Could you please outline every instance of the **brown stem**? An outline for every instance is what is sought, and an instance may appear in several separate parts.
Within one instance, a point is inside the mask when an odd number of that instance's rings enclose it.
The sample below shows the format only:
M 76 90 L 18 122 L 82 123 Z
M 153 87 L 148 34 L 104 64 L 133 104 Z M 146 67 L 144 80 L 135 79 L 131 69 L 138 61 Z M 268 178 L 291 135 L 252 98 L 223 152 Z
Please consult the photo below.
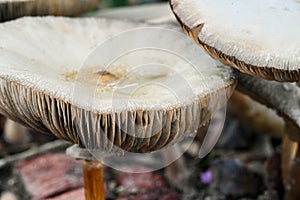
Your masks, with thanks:
M 239 90 L 249 95 L 253 98 L 277 110 L 277 111 L 285 120 L 285 127 L 286 133 L 284 136 L 282 147 L 282 168 L 283 180 L 286 191 L 285 194 L 285 200 L 289 200 L 300 199 L 300 152 L 299 148 L 300 136 L 300 105 L 299 101 L 300 95 L 300 89 L 297 85 L 290 83 L 280 83 L 272 81 L 268 81 L 237 72 L 236 73 L 239 82 L 238 87 Z
M 292 155 L 291 156 L 293 157 L 290 163 L 288 174 L 286 178 L 285 188 L 285 190 L 286 188 L 284 200 L 291 200 L 300 199 L 300 156 L 300 152 L 299 143 L 297 143 L 293 145 L 295 149 L 292 152 L 291 150 Z
M 84 162 L 84 179 L 85 195 L 85 199 L 88 200 L 105 200 L 105 189 L 104 184 L 103 169 L 102 162 L 98 160 L 92 160 L 94 161 L 86 160 Z
M 296 152 L 298 147 L 298 143 L 290 140 L 287 134 L 284 134 L 282 140 L 282 148 L 281 155 L 282 153 L 281 160 L 282 176 L 284 185 L 287 185 L 288 181 L 289 174 L 292 162 L 295 157 Z

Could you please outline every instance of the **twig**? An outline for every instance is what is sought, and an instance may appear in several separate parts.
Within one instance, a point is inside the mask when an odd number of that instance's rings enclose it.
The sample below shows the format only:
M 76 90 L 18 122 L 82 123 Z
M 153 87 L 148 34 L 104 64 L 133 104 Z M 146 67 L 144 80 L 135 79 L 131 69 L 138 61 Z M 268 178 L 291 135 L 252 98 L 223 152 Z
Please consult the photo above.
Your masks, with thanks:
M 39 155 L 46 153 L 50 151 L 53 151 L 65 148 L 69 146 L 70 144 L 64 141 L 58 140 L 44 144 L 40 146 L 35 146 L 26 151 L 14 155 L 8 156 L 2 159 L 0 159 L 0 168 L 8 164 L 14 163 L 14 162 L 26 159 Z

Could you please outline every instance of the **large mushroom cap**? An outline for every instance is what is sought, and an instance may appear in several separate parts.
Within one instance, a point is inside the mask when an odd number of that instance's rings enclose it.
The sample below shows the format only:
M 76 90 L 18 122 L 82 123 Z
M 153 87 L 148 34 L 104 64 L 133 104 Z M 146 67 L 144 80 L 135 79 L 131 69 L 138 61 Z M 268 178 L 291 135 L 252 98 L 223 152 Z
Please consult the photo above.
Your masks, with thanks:
M 237 1 L 233 0 L 170 0 L 171 7 L 178 19 L 190 36 L 202 46 L 213 57 L 248 74 L 255 75 L 267 79 L 281 81 L 299 81 L 300 73 L 300 25 L 300 4 L 299 0 L 268 0 L 262 1 L 256 0 L 252 1 L 242 0 Z
M 102 58 L 108 58 L 110 52 L 114 53 L 126 45 L 126 38 L 115 46 L 109 46 L 101 52 L 106 55 L 98 54 L 96 46 L 111 37 L 124 31 L 139 27 L 147 27 L 143 24 L 92 18 L 76 19 L 49 17 L 40 18 L 28 17 L 0 25 L 0 112 L 9 117 L 39 130 L 50 131 L 58 137 L 85 147 L 102 148 L 108 151 L 112 150 L 114 145 L 125 150 L 137 152 L 145 152 L 157 150 L 170 143 L 177 141 L 185 135 L 194 133 L 200 125 L 207 122 L 215 107 L 217 101 L 226 101 L 234 88 L 235 82 L 232 77 L 230 69 L 223 66 L 217 67 L 202 53 L 200 67 L 194 68 L 183 62 L 180 56 L 147 48 L 128 55 L 118 60 L 107 67 Z M 190 41 L 178 47 L 195 57 L 199 57 L 199 48 Z M 162 35 L 155 41 L 162 45 L 176 45 Z M 133 31 L 128 39 L 135 38 L 143 39 L 144 35 Z M 159 67 L 151 64 L 159 61 L 163 65 Z M 160 84 L 146 84 L 152 81 Z M 219 94 L 225 91 L 224 98 Z M 149 62 L 151 65 L 142 65 Z
M 100 0 L 0 0 L 0 22 L 24 16 L 41 15 L 50 15 L 75 16 L 79 14 L 87 11 L 90 9 L 94 8 L 99 4 Z

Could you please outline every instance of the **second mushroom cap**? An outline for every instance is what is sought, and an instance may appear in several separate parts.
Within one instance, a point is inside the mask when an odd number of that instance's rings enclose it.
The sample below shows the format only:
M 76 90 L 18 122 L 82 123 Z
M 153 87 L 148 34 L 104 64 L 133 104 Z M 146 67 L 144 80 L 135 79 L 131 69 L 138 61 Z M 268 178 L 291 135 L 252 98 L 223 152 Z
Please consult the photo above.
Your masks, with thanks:
M 300 25 L 300 2 L 297 0 L 288 0 L 282 1 L 278 0 L 254 1 L 241 0 L 237 1 L 231 0 L 225 0 L 221 1 L 215 0 L 171 0 L 170 3 L 174 13 L 179 21 L 192 38 L 204 48 L 213 58 L 217 59 L 226 64 L 236 68 L 245 73 L 270 80 L 285 81 L 299 81 L 300 73 Z

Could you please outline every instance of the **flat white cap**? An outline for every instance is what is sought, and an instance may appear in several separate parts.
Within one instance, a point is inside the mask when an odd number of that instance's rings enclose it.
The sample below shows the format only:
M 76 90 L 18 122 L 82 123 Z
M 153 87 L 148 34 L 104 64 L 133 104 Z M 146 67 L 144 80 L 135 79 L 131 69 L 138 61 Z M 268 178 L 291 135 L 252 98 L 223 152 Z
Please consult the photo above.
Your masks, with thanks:
M 171 0 L 170 3 L 173 11 L 184 28 L 195 41 L 199 44 L 213 57 L 228 65 L 236 68 L 243 72 L 263 78 L 271 80 L 284 81 L 299 81 L 300 77 L 300 0 L 266 0 L 262 1 L 258 0 L 221 0 Z
M 96 56 L 102 55 L 103 60 L 94 59 L 92 52 L 97 52 L 97 46 L 113 36 L 125 31 L 140 27 L 146 27 L 148 25 L 130 22 L 91 18 L 74 19 L 59 17 L 28 17 L 0 25 L 0 112 L 14 120 L 21 122 L 39 130 L 50 131 L 58 137 L 85 147 L 101 148 L 108 151 L 112 151 L 114 146 L 130 151 L 139 152 L 147 152 L 156 150 L 179 140 L 184 136 L 195 132 L 203 123 L 207 123 L 218 101 L 226 101 L 234 88 L 235 82 L 230 68 L 223 66 L 215 67 L 204 53 L 198 54 L 200 49 L 190 41 L 178 47 L 193 57 L 195 53 L 199 59 L 198 68 L 194 68 L 183 62 L 178 55 L 150 49 L 141 50 L 118 61 L 108 68 L 104 62 L 105 54 L 110 51 L 104 51 Z M 152 63 L 158 60 L 169 68 L 146 66 L 140 70 L 135 70 L 137 65 L 141 65 L 145 62 Z M 162 35 L 156 40 L 161 44 L 175 45 L 177 41 L 169 41 Z M 115 46 L 108 46 L 106 50 L 121 49 L 127 43 L 123 40 Z M 158 84 L 147 85 L 143 80 L 149 81 L 153 80 L 172 88 L 162 87 Z M 137 35 L 133 32 L 131 37 L 147 40 L 146 34 Z M 191 93 L 187 92 L 187 87 L 182 84 L 181 79 L 188 83 Z M 173 89 L 177 91 L 177 96 L 169 91 Z M 219 98 L 222 91 L 224 92 L 223 99 Z M 134 86 L 135 90 L 129 90 Z M 198 70 L 201 75 L 197 76 Z

